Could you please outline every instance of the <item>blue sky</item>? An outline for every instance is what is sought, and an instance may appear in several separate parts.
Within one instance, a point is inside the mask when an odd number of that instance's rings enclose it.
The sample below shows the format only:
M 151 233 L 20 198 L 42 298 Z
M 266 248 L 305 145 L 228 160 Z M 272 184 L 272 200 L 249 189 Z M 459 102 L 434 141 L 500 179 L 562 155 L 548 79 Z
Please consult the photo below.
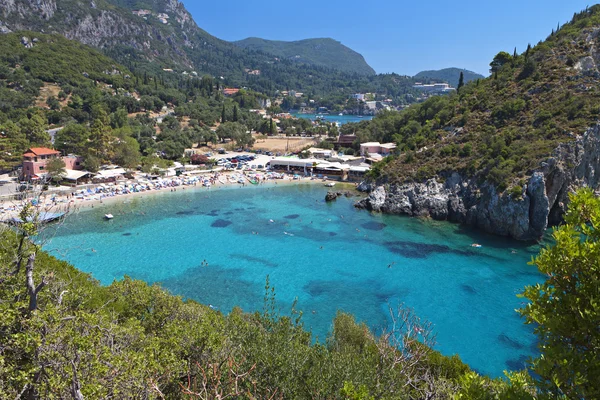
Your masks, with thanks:
M 237 40 L 252 36 L 275 40 L 295 40 L 330 36 L 363 55 L 368 63 L 379 73 L 390 72 L 412 75 L 422 70 L 457 66 L 485 74 L 492 57 L 500 50 L 512 52 L 515 46 L 521 53 L 529 43 L 534 44 L 548 36 L 553 28 L 570 20 L 573 14 L 594 3 L 582 0 L 505 0 L 499 1 L 397 0 L 361 1 L 351 0 L 259 1 L 237 0 L 203 2 L 182 0 L 201 28 L 224 40 Z

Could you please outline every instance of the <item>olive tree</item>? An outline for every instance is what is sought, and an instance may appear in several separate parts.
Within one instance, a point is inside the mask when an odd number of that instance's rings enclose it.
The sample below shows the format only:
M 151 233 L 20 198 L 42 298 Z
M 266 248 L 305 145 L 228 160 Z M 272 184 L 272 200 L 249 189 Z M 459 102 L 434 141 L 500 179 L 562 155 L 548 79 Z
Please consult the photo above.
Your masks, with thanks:
M 533 361 L 533 369 L 538 378 L 539 387 L 555 397 L 578 398 L 600 398 L 600 216 L 600 199 L 589 189 L 584 189 L 570 196 L 570 203 L 564 224 L 553 232 L 554 243 L 543 249 L 532 262 L 548 279 L 543 283 L 526 287 L 523 296 L 531 302 L 519 311 L 526 318 L 526 323 L 535 325 L 534 331 L 538 335 L 541 356 Z

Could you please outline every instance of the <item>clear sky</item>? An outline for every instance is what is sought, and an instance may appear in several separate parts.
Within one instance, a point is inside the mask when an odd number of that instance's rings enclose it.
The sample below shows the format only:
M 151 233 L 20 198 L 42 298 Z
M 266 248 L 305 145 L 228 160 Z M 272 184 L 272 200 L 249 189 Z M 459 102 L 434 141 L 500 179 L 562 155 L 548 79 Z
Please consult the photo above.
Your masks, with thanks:
M 592 4 L 589 0 L 460 0 L 456 1 L 444 0 L 327 0 L 283 1 L 266 0 L 258 1 L 238 0 L 212 1 L 182 0 L 185 5 L 201 28 L 222 39 L 231 41 L 252 37 L 286 41 L 330 36 L 363 55 L 368 63 L 379 73 L 391 72 L 412 75 L 422 70 L 459 66 L 486 75 L 493 55 L 502 50 L 512 53 L 515 47 L 521 53 L 529 43 L 534 44 L 548 36 L 553 28 L 570 20 L 573 14 Z

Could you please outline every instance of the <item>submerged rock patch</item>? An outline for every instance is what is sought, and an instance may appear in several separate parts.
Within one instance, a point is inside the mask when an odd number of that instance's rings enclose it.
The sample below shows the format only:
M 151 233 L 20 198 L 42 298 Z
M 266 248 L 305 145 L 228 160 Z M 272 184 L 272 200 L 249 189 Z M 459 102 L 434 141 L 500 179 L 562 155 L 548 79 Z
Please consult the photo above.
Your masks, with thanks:
M 212 227 L 219 228 L 223 228 L 228 226 L 232 224 L 232 222 L 227 220 L 219 219 L 218 219 L 212 223 L 211 226 Z
M 366 229 L 376 231 L 380 231 L 384 229 L 387 225 L 386 224 L 374 221 L 369 221 L 369 222 L 362 224 L 362 227 Z

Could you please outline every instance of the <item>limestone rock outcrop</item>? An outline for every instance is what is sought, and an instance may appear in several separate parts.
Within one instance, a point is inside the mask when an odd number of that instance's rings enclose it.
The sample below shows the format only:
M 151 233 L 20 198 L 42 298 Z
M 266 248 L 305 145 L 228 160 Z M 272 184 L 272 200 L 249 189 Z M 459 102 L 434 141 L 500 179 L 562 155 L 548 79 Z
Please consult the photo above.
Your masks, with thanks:
M 499 193 L 494 186 L 488 183 L 483 183 L 455 172 L 446 177 L 444 181 L 435 178 L 422 183 L 387 184 L 382 182 L 362 182 L 357 189 L 370 193 L 367 197 L 356 203 L 357 207 L 379 212 L 430 217 L 437 220 L 446 220 L 476 227 L 490 233 L 522 240 L 537 240 L 543 235 L 548 226 L 556 225 L 560 222 L 568 204 L 568 194 L 580 187 L 587 186 L 597 190 L 600 184 L 600 124 L 589 129 L 582 135 L 577 137 L 571 142 L 559 145 L 552 157 L 540 164 L 539 168 L 528 178 L 520 196 L 514 193 Z

